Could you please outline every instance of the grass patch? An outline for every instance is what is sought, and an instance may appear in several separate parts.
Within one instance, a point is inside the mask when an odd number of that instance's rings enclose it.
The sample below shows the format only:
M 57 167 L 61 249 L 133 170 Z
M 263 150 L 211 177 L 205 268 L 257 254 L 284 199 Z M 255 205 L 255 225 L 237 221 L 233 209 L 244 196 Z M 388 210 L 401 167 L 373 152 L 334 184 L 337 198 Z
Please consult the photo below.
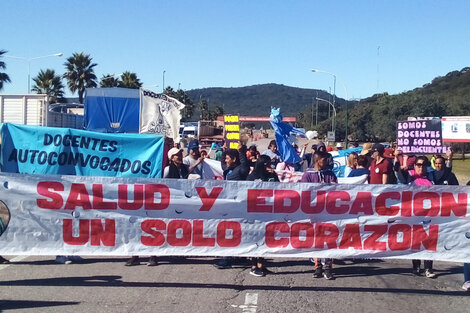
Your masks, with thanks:
M 452 170 L 456 176 L 458 180 L 460 185 L 465 185 L 469 180 L 470 182 L 470 159 L 460 160 L 455 160 L 454 158 L 453 163 L 453 168 Z

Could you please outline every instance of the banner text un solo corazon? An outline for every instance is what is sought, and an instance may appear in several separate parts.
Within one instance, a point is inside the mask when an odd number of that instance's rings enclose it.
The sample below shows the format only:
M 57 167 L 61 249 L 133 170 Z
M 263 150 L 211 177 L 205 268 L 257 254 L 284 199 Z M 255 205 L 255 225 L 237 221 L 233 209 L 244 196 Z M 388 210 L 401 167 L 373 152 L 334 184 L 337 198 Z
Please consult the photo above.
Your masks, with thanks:
M 245 182 L 203 181 L 63 176 L 56 177 L 16 175 L 12 177 L 20 189 L 31 190 L 22 205 L 38 219 L 28 222 L 28 226 L 46 234 L 54 229 L 59 231 L 61 237 L 42 240 L 40 248 L 34 242 L 28 243 L 43 254 L 47 247 L 56 247 L 51 254 L 65 253 L 119 255 L 151 254 L 164 255 L 181 255 L 288 256 L 413 258 L 444 260 L 468 259 L 470 239 L 468 232 L 468 187 L 431 186 L 410 188 L 409 186 L 335 185 Z M 5 201 L 13 214 L 7 234 L 8 239 L 16 215 L 25 214 L 14 204 L 19 200 L 14 198 Z M 0 247 L 0 254 L 10 251 Z

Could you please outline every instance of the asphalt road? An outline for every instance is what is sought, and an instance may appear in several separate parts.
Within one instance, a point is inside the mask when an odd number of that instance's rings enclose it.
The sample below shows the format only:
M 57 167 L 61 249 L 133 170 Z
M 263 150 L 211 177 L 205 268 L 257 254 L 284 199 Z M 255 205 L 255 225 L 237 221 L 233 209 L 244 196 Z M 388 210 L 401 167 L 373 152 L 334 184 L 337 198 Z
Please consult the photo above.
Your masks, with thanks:
M 470 312 L 470 294 L 460 289 L 463 278 L 460 263 L 436 262 L 437 279 L 411 276 L 411 261 L 347 260 L 335 266 L 336 279 L 332 281 L 312 277 L 313 267 L 309 260 L 295 259 L 281 259 L 269 260 L 268 266 L 273 273 L 265 277 L 256 277 L 249 275 L 249 267 L 244 265 L 242 260 L 231 269 L 220 270 L 213 267 L 213 258 L 160 258 L 160 265 L 148 268 L 143 261 L 141 266 L 124 267 L 125 258 L 97 258 L 85 257 L 85 264 L 58 265 L 54 263 L 54 257 L 16 257 L 14 262 L 8 266 L 0 265 L 0 312 L 196 312 L 349 312 Z

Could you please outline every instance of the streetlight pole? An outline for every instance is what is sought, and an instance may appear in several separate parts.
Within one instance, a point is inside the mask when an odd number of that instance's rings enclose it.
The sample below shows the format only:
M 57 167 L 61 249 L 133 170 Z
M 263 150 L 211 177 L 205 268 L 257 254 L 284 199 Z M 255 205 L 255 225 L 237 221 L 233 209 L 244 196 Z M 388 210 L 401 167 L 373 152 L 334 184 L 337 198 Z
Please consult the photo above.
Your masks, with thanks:
M 345 134 L 345 144 L 347 148 L 348 142 L 348 94 L 346 86 L 342 83 L 345 93 L 346 97 L 345 102 L 346 117 Z M 324 73 L 330 75 L 334 77 L 334 89 L 333 94 L 334 92 L 333 99 L 333 107 L 335 103 L 335 97 L 336 79 L 336 75 L 332 73 L 326 71 L 315 69 L 310 70 L 313 72 Z
M 31 74 L 30 76 L 31 68 L 31 61 L 43 58 L 58 56 L 59 57 L 63 55 L 63 53 L 57 53 L 53 54 L 30 58 L 21 57 L 9 55 L 4 55 L 4 57 L 16 59 L 19 59 L 28 62 L 28 94 L 32 93 L 31 92 L 30 84 L 30 80 Z
M 165 90 L 165 76 L 166 70 L 164 70 L 163 73 L 163 84 L 162 87 L 164 93 Z
M 320 98 L 317 97 L 316 100 L 325 102 L 332 106 L 333 109 L 334 117 L 332 121 L 332 131 L 336 132 L 336 110 L 334 106 L 330 101 Z
M 311 72 L 324 73 L 333 76 L 334 80 L 333 93 L 333 106 L 335 105 L 335 101 L 336 95 L 335 97 L 336 91 L 336 75 L 330 72 L 325 71 L 316 69 L 312 69 Z
M 311 110 L 311 114 L 310 125 L 310 129 L 313 129 L 313 110 L 314 100 L 312 97 Z

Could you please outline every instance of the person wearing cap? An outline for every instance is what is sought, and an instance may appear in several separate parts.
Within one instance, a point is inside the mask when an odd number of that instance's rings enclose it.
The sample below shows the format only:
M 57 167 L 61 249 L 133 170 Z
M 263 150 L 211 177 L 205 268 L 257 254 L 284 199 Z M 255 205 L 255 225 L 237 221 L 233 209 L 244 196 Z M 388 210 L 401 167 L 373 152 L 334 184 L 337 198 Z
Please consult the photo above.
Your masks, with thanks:
M 202 164 L 204 160 L 204 158 L 200 153 L 199 148 L 199 144 L 197 140 L 192 140 L 188 145 L 188 155 L 183 159 L 183 163 L 188 166 L 189 174 L 195 174 L 202 178 L 202 171 L 203 167 Z
M 183 149 L 172 147 L 167 153 L 169 165 L 164 168 L 163 174 L 163 178 L 188 179 L 189 171 L 186 165 L 182 163 L 183 155 Z M 140 265 L 140 260 L 139 256 L 132 256 L 125 264 L 125 266 L 133 266 Z M 157 256 L 150 256 L 149 261 L 147 264 L 149 266 L 158 266 L 158 261 Z
M 168 152 L 169 165 L 164 168 L 163 178 L 187 179 L 189 174 L 189 170 L 187 165 L 183 163 L 183 149 L 171 148 Z
M 336 144 L 336 148 L 338 152 L 339 151 L 343 149 L 343 146 L 341 142 L 339 142 Z
M 371 151 L 373 160 L 372 161 L 369 169 L 370 171 L 370 177 L 369 184 L 385 184 L 389 183 L 389 177 L 392 172 L 392 163 L 388 159 L 384 157 L 385 147 L 379 143 L 375 143 L 372 147 Z

